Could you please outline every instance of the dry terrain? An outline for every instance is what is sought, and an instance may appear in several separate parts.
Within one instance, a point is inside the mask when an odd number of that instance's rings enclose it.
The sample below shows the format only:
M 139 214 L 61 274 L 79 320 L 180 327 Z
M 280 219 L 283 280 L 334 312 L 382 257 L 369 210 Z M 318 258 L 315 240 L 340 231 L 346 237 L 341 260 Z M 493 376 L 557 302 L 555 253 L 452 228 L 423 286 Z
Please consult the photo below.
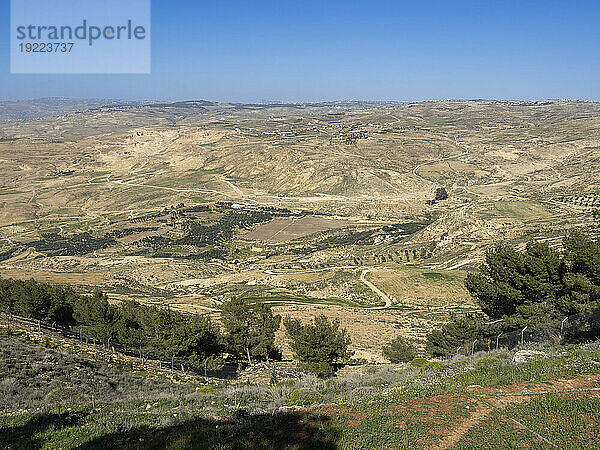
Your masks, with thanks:
M 103 289 L 115 300 L 130 298 L 218 316 L 219 304 L 234 296 L 272 303 L 278 312 L 308 319 L 318 312 L 339 318 L 352 336 L 357 355 L 378 361 L 380 344 L 401 333 L 422 342 L 427 327 L 445 320 L 450 312 L 476 308 L 462 284 L 467 270 L 477 267 L 487 247 L 501 240 L 520 245 L 532 237 L 558 244 L 567 229 L 591 224 L 593 208 L 600 207 L 600 104 L 589 102 L 553 101 L 538 102 L 454 101 L 400 104 L 348 102 L 311 104 L 241 105 L 197 101 L 168 104 L 58 103 L 52 107 L 4 104 L 0 132 L 0 276 L 75 284 L 80 290 Z M 435 191 L 444 186 L 449 198 L 435 202 Z

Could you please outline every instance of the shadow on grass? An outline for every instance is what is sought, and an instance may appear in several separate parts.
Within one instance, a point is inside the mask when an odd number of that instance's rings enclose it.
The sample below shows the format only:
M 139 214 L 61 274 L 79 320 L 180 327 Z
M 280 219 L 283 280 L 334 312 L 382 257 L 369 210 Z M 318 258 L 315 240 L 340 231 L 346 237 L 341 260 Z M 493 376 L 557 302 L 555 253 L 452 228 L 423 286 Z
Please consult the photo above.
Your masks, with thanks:
M 50 413 L 44 413 L 34 416 L 23 425 L 12 427 L 0 428 L 0 448 L 21 449 L 37 449 L 42 447 L 44 443 L 40 439 L 35 437 L 38 434 L 49 430 L 53 431 L 57 431 L 67 427 L 77 426 L 89 413 L 78 412 L 80 413 L 66 413 L 62 414 Z
M 336 449 L 339 438 L 339 432 L 327 416 L 310 413 L 299 413 L 246 415 L 242 412 L 233 417 L 221 419 L 199 418 L 191 419 L 176 425 L 163 427 L 140 426 L 126 431 L 109 433 L 80 445 L 77 449 L 162 449 L 166 448 L 179 449 Z M 33 418 L 25 425 L 11 428 L 4 428 L 0 437 L 0 448 L 23 449 L 38 449 L 47 444 L 43 439 L 36 438 L 36 434 L 48 431 L 56 431 L 69 427 L 76 427 L 73 431 L 81 437 L 85 428 L 78 428 L 84 415 L 40 415 Z
M 190 420 L 178 425 L 164 428 L 141 428 L 122 433 L 117 433 L 104 436 L 79 447 L 81 449 L 143 448 L 156 449 L 170 448 L 177 449 L 281 449 L 289 448 L 300 449 L 336 449 L 339 435 L 327 417 L 321 415 L 292 413 L 274 415 L 268 414 L 239 416 L 222 420 L 199 418 Z
M 241 416 L 220 420 L 198 418 L 170 427 L 153 429 L 149 428 L 134 429 L 128 432 L 108 435 L 83 445 L 80 449 L 142 448 L 159 449 L 167 448 L 178 449 L 308 449 L 336 449 L 339 435 L 327 417 L 323 415 L 291 413 L 274 415 L 269 414 Z

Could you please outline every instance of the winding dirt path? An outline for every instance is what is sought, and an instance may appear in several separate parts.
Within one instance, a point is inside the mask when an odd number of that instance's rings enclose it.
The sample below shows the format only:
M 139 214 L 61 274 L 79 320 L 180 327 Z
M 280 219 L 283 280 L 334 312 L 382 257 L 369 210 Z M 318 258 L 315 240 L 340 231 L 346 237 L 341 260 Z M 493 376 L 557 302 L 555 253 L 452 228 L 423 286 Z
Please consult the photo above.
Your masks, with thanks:
M 390 297 L 385 294 L 385 293 L 366 278 L 368 273 L 381 268 L 382 267 L 372 267 L 361 270 L 360 281 L 364 284 L 376 294 L 384 301 L 385 305 L 381 306 L 368 307 L 360 308 L 366 310 L 381 310 L 390 308 L 392 305 L 392 301 Z M 336 266 L 334 267 L 329 267 L 317 269 L 305 269 L 301 270 L 289 269 L 268 269 L 264 271 L 266 274 L 275 275 L 295 274 L 302 273 L 313 273 L 334 270 L 340 270 L 358 268 L 355 266 Z M 314 306 L 314 303 L 310 304 Z
M 437 450 L 447 449 L 452 447 L 462 439 L 470 429 L 484 420 L 489 415 L 492 410 L 492 408 L 480 402 L 478 402 L 475 413 L 474 413 L 453 430 L 452 434 L 443 439 L 435 448 Z
M 390 308 L 392 306 L 392 302 L 390 298 L 385 293 L 372 283 L 368 280 L 366 278 L 367 273 L 379 269 L 376 267 L 374 268 L 364 269 L 361 273 L 360 278 L 361 282 L 362 282 L 374 292 L 384 300 L 385 304 L 384 306 L 378 306 L 366 308 L 364 309 L 375 310 L 381 310 Z

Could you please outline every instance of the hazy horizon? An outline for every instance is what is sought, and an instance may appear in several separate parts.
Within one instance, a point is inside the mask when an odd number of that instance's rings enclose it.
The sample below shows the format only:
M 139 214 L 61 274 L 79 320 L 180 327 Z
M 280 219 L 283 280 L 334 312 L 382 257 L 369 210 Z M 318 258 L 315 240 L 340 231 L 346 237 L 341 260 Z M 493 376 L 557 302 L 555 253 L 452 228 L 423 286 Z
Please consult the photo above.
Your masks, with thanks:
M 200 102 L 204 101 L 216 103 L 233 104 L 291 104 L 326 103 L 361 102 L 368 103 L 388 103 L 392 104 L 409 103 L 440 102 L 547 102 L 581 102 L 598 103 L 600 100 L 591 100 L 579 98 L 445 98 L 401 99 L 396 100 L 380 99 L 342 98 L 337 99 L 325 100 L 286 101 L 282 100 L 263 100 L 248 102 L 227 101 L 218 99 L 204 98 L 123 98 L 97 97 L 78 97 L 56 96 L 48 96 L 44 97 L 35 97 L 13 98 L 0 99 L 0 102 L 23 102 L 32 101 L 55 100 L 84 101 L 108 101 L 113 102 L 150 103 L 160 102 L 171 103 Z

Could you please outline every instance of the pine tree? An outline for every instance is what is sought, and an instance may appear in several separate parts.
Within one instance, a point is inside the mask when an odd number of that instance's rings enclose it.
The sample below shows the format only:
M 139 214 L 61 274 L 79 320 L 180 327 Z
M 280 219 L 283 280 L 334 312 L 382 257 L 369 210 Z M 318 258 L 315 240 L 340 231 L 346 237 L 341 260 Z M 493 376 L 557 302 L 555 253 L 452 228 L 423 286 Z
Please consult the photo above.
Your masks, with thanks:
M 291 348 L 299 360 L 301 368 L 322 375 L 333 372 L 333 362 L 350 358 L 354 353 L 348 349 L 351 342 L 345 329 L 340 329 L 338 319 L 330 322 L 323 314 L 314 318 L 313 324 L 304 325 L 297 319 L 288 318 L 283 322 L 291 341 Z
M 251 365 L 253 357 L 265 359 L 278 354 L 274 344 L 275 334 L 280 325 L 281 317 L 273 314 L 269 304 L 257 304 L 251 305 L 239 297 L 222 304 L 222 322 L 226 334 L 225 338 L 228 350 L 239 358 L 246 358 Z

